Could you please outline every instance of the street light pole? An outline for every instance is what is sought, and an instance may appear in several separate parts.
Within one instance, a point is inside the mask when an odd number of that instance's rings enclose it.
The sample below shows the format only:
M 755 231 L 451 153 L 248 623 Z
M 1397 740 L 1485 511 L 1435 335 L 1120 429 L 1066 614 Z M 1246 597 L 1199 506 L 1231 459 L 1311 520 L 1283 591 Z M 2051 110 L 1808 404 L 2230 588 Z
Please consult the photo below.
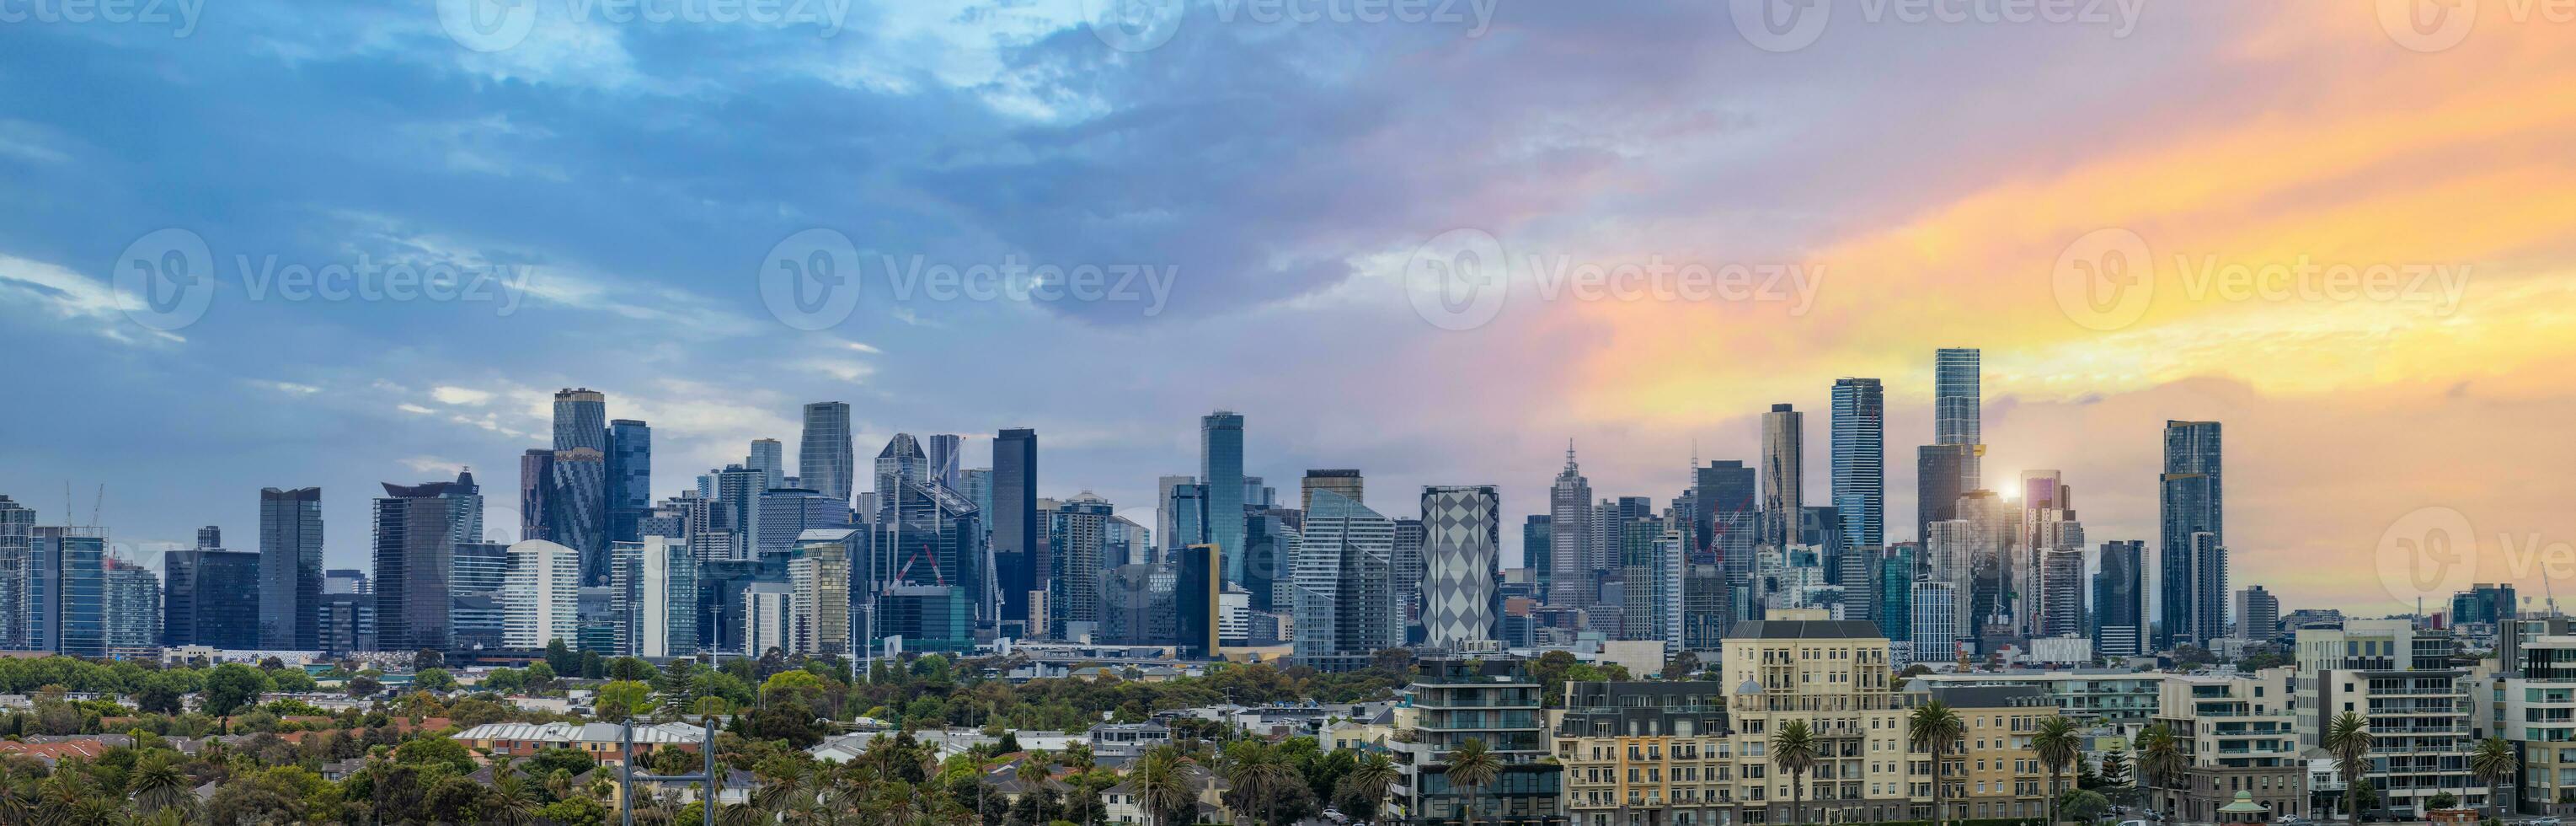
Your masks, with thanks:
M 716 769 L 715 748 L 715 723 L 712 715 L 702 718 L 704 734 L 701 743 L 704 770 L 697 774 L 671 775 L 635 775 L 632 763 L 635 757 L 632 718 L 624 722 L 622 732 L 620 808 L 622 826 L 633 826 L 634 782 L 639 779 L 648 782 L 704 782 L 701 804 L 704 826 L 715 826 L 719 776 Z

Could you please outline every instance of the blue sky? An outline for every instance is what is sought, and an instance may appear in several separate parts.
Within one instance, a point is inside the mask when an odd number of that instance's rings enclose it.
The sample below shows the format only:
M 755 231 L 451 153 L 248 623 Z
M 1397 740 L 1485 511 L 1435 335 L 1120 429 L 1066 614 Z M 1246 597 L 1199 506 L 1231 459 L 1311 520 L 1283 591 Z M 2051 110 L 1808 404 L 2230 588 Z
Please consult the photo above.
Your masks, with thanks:
M 1301 3 L 1324 19 L 1276 20 L 1260 5 L 1188 2 L 1155 25 L 1102 37 L 1085 2 L 853 4 L 826 21 L 623 20 L 587 0 L 535 0 L 525 35 L 457 35 L 440 15 L 482 0 L 436 3 L 217 3 L 185 21 L 0 22 L 0 344 L 15 378 L 0 456 L 0 492 L 59 514 L 66 480 L 83 519 L 100 482 L 113 535 L 143 557 L 211 522 L 250 546 L 260 486 L 324 486 L 331 565 L 363 565 L 375 483 L 439 479 L 468 464 L 486 481 L 496 534 L 515 528 L 515 455 L 541 441 L 552 390 L 587 385 L 657 428 L 656 491 L 668 495 L 762 436 L 794 441 L 801 402 L 849 401 L 869 452 L 895 431 L 968 433 L 975 465 L 996 427 L 1038 427 L 1047 496 L 1095 490 L 1146 522 L 1157 475 L 1195 472 L 1196 416 L 1221 407 L 1248 414 L 1249 469 L 1289 488 L 1306 467 L 1363 467 L 1375 507 L 1404 516 L 1420 484 L 1503 484 L 1508 524 L 1535 510 L 1571 436 L 1602 495 L 1675 495 L 1688 457 L 1752 459 L 1759 411 L 1780 400 L 1810 411 L 1810 501 L 1824 500 L 1825 394 L 1838 375 L 1889 381 L 1889 524 L 1911 525 L 1911 447 L 1927 439 L 1930 350 L 1988 347 L 1990 471 L 2063 468 L 2096 538 L 2152 538 L 2155 428 L 2165 417 L 2229 420 L 2245 571 L 2287 598 L 2390 603 L 2378 583 L 2311 564 L 2372 546 L 2422 507 L 2465 510 L 2481 529 L 2570 540 L 2564 483 L 2473 431 L 2547 427 L 2566 409 L 2563 333 L 2523 352 L 2460 333 L 2564 330 L 2539 312 L 2569 291 L 2564 201 L 2533 202 L 2471 232 L 2451 216 L 2499 177 L 2546 182 L 2571 120 L 2560 105 L 2501 106 L 2449 78 L 2566 76 L 2539 23 L 2501 30 L 2492 15 L 2463 46 L 2416 50 L 2365 13 L 2101 4 L 2103 19 L 1942 23 L 1846 2 L 1812 43 L 1747 38 L 1722 3 L 1434 3 L 1370 23 L 1347 1 Z M 2250 304 L 2195 294 L 2105 331 L 2051 302 L 2051 259 L 2100 226 L 2132 227 L 2159 246 L 2240 258 L 2299 252 L 2479 265 L 2478 280 L 2440 316 L 2403 302 Z M 1818 274 L 1814 292 L 1721 300 L 1513 298 L 1470 330 L 1427 323 L 1404 279 L 1427 243 L 1462 228 L 1501 240 L 1520 291 L 1558 262 L 1698 261 Z M 460 300 L 287 298 L 279 272 L 363 263 L 523 277 L 520 288 Z M 113 281 L 121 262 L 198 238 L 213 276 L 203 315 L 168 331 L 137 323 Z M 928 279 L 1007 264 L 1152 273 L 1122 299 L 947 298 Z M 819 330 L 773 311 L 759 278 L 809 258 L 812 237 L 849 239 L 835 273 L 856 272 L 856 303 Z M 2444 483 L 2358 491 L 2336 448 L 2381 432 L 2402 432 L 2401 473 Z M 2439 130 L 2405 127 L 2407 113 L 2450 107 L 2526 117 Z

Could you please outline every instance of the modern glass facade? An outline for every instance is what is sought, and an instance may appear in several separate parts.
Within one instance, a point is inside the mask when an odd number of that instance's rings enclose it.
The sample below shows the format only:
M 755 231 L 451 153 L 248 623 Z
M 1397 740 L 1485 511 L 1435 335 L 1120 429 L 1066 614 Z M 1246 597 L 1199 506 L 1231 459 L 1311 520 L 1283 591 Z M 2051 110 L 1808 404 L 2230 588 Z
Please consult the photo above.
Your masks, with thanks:
M 260 493 L 260 582 L 255 595 L 259 647 L 274 650 L 317 650 L 320 646 L 317 611 L 322 591 L 322 557 L 324 534 L 320 487 L 290 489 L 264 488 Z
M 2226 595 L 2226 536 L 2224 528 L 2221 424 L 2213 421 L 2168 421 L 2163 432 L 2163 471 L 2160 477 L 2160 567 L 2159 622 L 2156 643 L 2159 649 L 2184 640 L 2205 644 L 2223 631 Z
M 1840 517 L 1843 546 L 1851 550 L 1879 548 L 1885 545 L 1884 516 L 1885 484 L 1884 405 L 1882 382 L 1873 378 L 1842 378 L 1833 385 L 1831 406 L 1832 502 Z
M 996 434 L 992 472 L 991 546 L 1003 622 L 1027 623 L 1030 616 L 1029 593 L 1038 586 L 1038 573 L 1047 561 L 1042 556 L 1036 508 L 1036 492 L 1038 477 L 1038 437 L 1033 429 L 1003 429 Z
M 1228 411 L 1218 411 L 1202 417 L 1201 426 L 1201 472 L 1198 479 L 1206 488 L 1207 541 L 1219 546 L 1225 581 L 1242 583 L 1245 575 L 1244 532 L 1244 416 Z M 1183 543 L 1169 547 L 1185 547 Z
M 799 484 L 845 501 L 849 500 L 853 491 L 855 456 L 852 439 L 849 404 L 838 402 L 817 402 L 804 405 L 798 468 Z
M 261 648 L 260 631 L 261 556 L 255 552 L 201 548 L 166 552 L 163 564 L 166 580 L 163 596 L 163 644 L 167 646 L 203 645 L 226 650 L 248 650 Z

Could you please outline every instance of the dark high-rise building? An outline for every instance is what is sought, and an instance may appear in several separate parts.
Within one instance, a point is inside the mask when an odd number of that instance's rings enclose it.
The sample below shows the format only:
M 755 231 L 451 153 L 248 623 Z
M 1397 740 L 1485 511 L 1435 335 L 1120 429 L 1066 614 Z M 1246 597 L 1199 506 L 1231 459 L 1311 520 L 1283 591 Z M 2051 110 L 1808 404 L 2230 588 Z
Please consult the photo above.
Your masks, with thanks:
M 1170 562 L 1176 583 L 1174 594 L 1177 611 L 1177 643 L 1181 658 L 1208 658 L 1217 654 L 1219 625 L 1219 597 L 1225 585 L 1216 555 L 1218 548 L 1205 544 L 1182 547 Z
M 1205 484 L 1189 482 L 1172 484 L 1166 487 L 1166 499 L 1161 505 L 1161 514 L 1168 523 L 1169 534 L 1157 538 L 1161 547 L 1175 549 L 1193 544 L 1211 544 L 1208 528 L 1208 494 Z
M 995 579 L 1001 591 L 1002 621 L 1026 624 L 1029 619 L 1029 593 L 1039 587 L 1037 572 L 1047 563 L 1040 538 L 1041 533 L 1036 506 L 1039 465 L 1037 433 L 1032 429 L 1003 429 L 996 434 L 992 469 L 994 510 L 990 516 Z
M 552 463 L 546 503 L 550 541 L 575 549 L 579 555 L 582 582 L 603 584 L 609 575 L 607 530 L 608 526 L 606 454 L 595 448 L 582 447 L 556 451 Z
M 556 452 L 584 448 L 605 453 L 608 449 L 604 394 L 585 388 L 565 388 L 554 394 L 552 447 Z
M 1550 592 L 1554 577 L 1551 540 L 1552 536 L 1551 514 L 1533 514 L 1527 516 L 1522 530 L 1523 542 L 1523 567 L 1529 569 L 1532 573 L 1536 594 L 1543 596 Z
M 2272 640 L 2281 636 L 2280 605 L 2278 599 L 2263 586 L 2255 585 L 2237 591 L 2238 618 L 2237 637 L 2248 640 Z
M 260 625 L 263 584 L 262 557 L 259 553 L 227 551 L 215 546 L 171 551 L 164 554 L 163 630 L 162 643 L 167 646 L 199 645 L 232 650 L 261 649 Z M 315 613 L 308 611 L 303 625 L 312 626 Z
M 553 531 L 553 512 L 547 500 L 553 488 L 555 451 L 548 448 L 532 448 L 524 451 L 520 464 L 520 539 L 557 541 Z
M 2100 546 L 2099 571 L 2093 576 L 2092 615 L 2092 635 L 2098 653 L 2107 656 L 2135 656 L 2145 653 L 2146 627 L 2145 587 L 2145 549 L 2142 541 L 2107 541 Z
M 803 429 L 799 449 L 798 477 L 800 485 L 848 501 L 853 491 L 855 464 L 849 405 L 839 402 L 815 402 L 803 407 Z
M 446 650 L 453 644 L 451 579 L 457 544 L 482 541 L 482 498 L 469 470 L 452 481 L 410 485 L 384 484 L 386 496 L 374 501 L 375 625 L 379 646 L 390 651 Z
M 651 511 L 651 429 L 645 421 L 627 419 L 610 421 L 607 458 L 607 498 L 609 506 L 608 542 L 633 542 L 641 540 L 640 522 Z
M 2186 640 L 2204 645 L 2224 634 L 2227 557 L 2223 517 L 2223 485 L 2220 423 L 2212 421 L 2167 421 L 2163 435 L 2164 460 L 2160 483 L 2160 563 L 2159 624 L 2155 642 L 2160 649 Z
M 78 657 L 103 658 L 108 652 L 108 634 L 106 569 L 108 558 L 104 531 L 94 527 L 34 526 L 30 533 L 28 626 L 31 649 Z
M 1572 443 L 1569 439 L 1566 464 L 1552 483 L 1550 491 L 1551 558 L 1554 574 L 1546 602 L 1552 606 L 1571 609 L 1589 609 L 1595 600 L 1595 583 L 1591 563 L 1594 552 L 1594 507 L 1588 480 L 1580 471 Z
M 1918 448 L 1917 481 L 1917 528 L 1914 538 L 1919 541 L 1928 539 L 1931 524 L 1959 518 L 1958 500 L 1973 488 L 1962 487 L 1962 482 L 1976 458 L 1971 445 L 1925 445 Z
M 1199 482 L 1206 486 L 1208 542 L 1218 545 L 1225 581 L 1240 583 L 1245 578 L 1244 533 L 1244 416 L 1228 411 L 1218 411 L 1202 417 L 1201 433 L 1202 461 Z
M 13 501 L 6 495 L 0 495 L 0 645 L 13 650 L 32 650 L 32 645 L 28 641 L 27 612 L 29 605 L 29 580 L 35 510 Z
M 1832 480 L 1832 506 L 1838 510 L 1844 547 L 1851 549 L 1882 547 L 1885 543 L 1884 523 L 1885 471 L 1883 387 L 1877 378 L 1845 378 L 1837 380 L 1832 390 Z
M 1756 470 L 1740 461 L 1712 461 L 1704 467 L 1694 468 L 1694 483 L 1691 490 L 1694 543 L 1703 551 L 1712 553 L 1727 573 L 1739 582 L 1751 573 L 1757 537 L 1758 486 Z
M 1788 404 L 1774 404 L 1763 418 L 1763 439 L 1760 469 L 1764 544 L 1784 546 L 1798 542 L 1798 520 L 1803 510 L 1803 415 Z
M 2457 592 L 2451 600 L 2450 621 L 2453 625 L 2466 624 L 2496 624 L 2517 618 L 2516 589 L 2512 583 L 2494 584 L 2480 583 L 2467 590 Z M 2263 599 L 2269 600 L 2277 626 L 2278 604 L 2268 593 L 2263 593 Z M 2239 611 L 2240 626 L 2249 624 L 2244 610 Z M 2247 592 L 2263 592 L 2262 585 L 2249 588 Z M 2258 638 L 2249 633 L 2244 635 L 2249 639 Z
M 210 525 L 197 528 L 195 547 L 201 549 L 219 549 L 223 547 L 220 527 Z
M 1292 581 L 1292 551 L 1298 539 L 1294 519 L 1298 512 L 1279 508 L 1270 508 L 1248 517 L 1246 534 L 1247 554 L 1247 579 L 1239 584 L 1246 590 L 1249 610 L 1258 613 L 1286 612 L 1294 599 L 1281 596 L 1286 585 Z
M 260 493 L 260 582 L 257 599 L 259 647 L 272 650 L 320 650 L 318 609 L 321 601 L 324 524 L 321 509 L 321 491 L 317 486 L 287 490 L 265 487 Z
M 932 434 L 923 439 L 929 479 L 953 489 L 965 490 L 962 474 L 962 437 L 955 434 Z

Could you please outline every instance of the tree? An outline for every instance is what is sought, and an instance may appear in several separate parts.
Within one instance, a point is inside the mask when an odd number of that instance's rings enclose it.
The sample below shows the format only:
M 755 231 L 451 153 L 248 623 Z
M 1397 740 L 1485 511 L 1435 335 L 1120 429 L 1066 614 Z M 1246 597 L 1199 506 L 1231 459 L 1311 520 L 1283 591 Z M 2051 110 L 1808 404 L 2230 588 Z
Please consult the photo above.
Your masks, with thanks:
M 452 675 L 441 667 L 431 667 L 416 672 L 413 678 L 412 688 L 441 694 L 454 690 L 458 684 Z
M 1684 680 L 1698 673 L 1702 667 L 1702 663 L 1696 654 L 1687 650 L 1682 650 L 1669 657 L 1661 676 L 1667 680 Z
M 547 643 L 544 653 L 544 664 L 550 668 L 548 679 L 561 674 L 579 674 L 581 660 L 579 653 L 574 651 L 559 637 Z
M 654 707 L 648 683 L 624 680 L 614 680 L 600 686 L 594 699 L 595 708 L 602 719 L 610 721 L 623 721 L 631 715 L 649 714 Z
M 2345 711 L 2331 720 L 2320 743 L 2334 760 L 2347 785 L 2346 799 L 2347 819 L 2356 819 L 2360 810 L 2361 775 L 2375 740 L 2365 719 L 2354 711 Z
M 2150 790 L 2160 787 L 2177 787 L 2175 782 L 2186 770 L 2189 758 L 2169 728 L 2160 723 L 2151 725 L 2139 733 L 2137 749 L 2140 770 Z
M 2452 809 L 2458 805 L 2458 796 L 2446 790 L 2433 795 L 2426 800 L 2426 812 Z
M 1476 805 L 1481 789 L 1498 779 L 1502 768 L 1500 760 L 1492 754 L 1482 740 L 1470 738 L 1447 755 L 1445 774 L 1452 785 L 1467 789 L 1463 812 L 1466 826 L 1474 826 Z
M 2112 806 L 2107 797 L 2097 792 L 2083 789 L 2070 789 L 2052 801 L 2061 815 L 2071 821 L 2087 823 L 2097 822 Z
M 141 690 L 136 693 L 135 698 L 138 711 L 176 716 L 184 712 L 184 696 L 187 692 L 187 687 L 183 680 L 168 672 L 161 672 L 147 679 Z
M 1791 720 L 1775 729 L 1770 744 L 1773 764 L 1790 775 L 1792 799 L 1791 823 L 1803 823 L 1804 776 L 1817 762 L 1817 740 L 1804 720 Z
M 2075 761 L 2080 753 L 2080 734 L 2072 722 L 2062 716 L 2052 716 L 2040 722 L 2031 739 L 2032 748 L 2049 773 L 2050 823 L 2058 822 L 2060 818 L 2055 808 L 2062 793 L 2062 776 L 2068 763 Z
M 473 759 L 464 746 L 445 736 L 423 736 L 404 743 L 396 751 L 396 762 L 410 765 L 445 767 L 460 776 L 475 771 Z
M 444 668 L 444 654 L 434 649 L 420 649 L 413 657 L 412 667 L 416 671 L 431 669 Z
M 1386 795 L 1401 778 L 1401 769 L 1383 752 L 1371 751 L 1357 761 L 1350 773 L 1344 776 L 1342 783 L 1350 792 L 1352 800 L 1363 804 L 1362 811 L 1350 811 L 1355 807 L 1345 804 L 1346 813 L 1364 820 L 1372 820 L 1383 806 Z
M 316 690 L 318 685 L 314 678 L 302 668 L 287 668 L 267 672 L 276 691 L 284 693 L 308 693 Z
M 1945 808 L 1947 785 L 1943 769 L 1945 760 L 1964 735 L 1964 722 L 1957 712 L 1945 703 L 1935 700 L 1916 708 L 1910 713 L 1907 722 L 1909 747 L 1930 755 L 1933 780 L 1932 796 L 1934 824 L 1941 824 L 1946 818 Z
M 2499 737 L 2491 737 L 2478 743 L 2471 755 L 2469 765 L 2472 775 L 2490 788 L 2491 817 L 2500 819 L 2502 815 L 2501 806 L 2503 799 L 2499 786 L 2518 773 L 2520 765 L 2514 754 L 2510 743 Z
M 1195 763 L 1176 746 L 1167 744 L 1151 748 L 1140 757 L 1128 779 L 1145 814 L 1147 826 L 1168 826 L 1175 816 L 1187 818 L 1195 814 L 1196 802 L 1190 771 Z
M 381 682 L 370 672 L 363 672 L 347 681 L 347 691 L 352 698 L 363 698 L 380 693 L 383 689 Z
M 169 758 L 155 756 L 138 762 L 130 776 L 127 784 L 134 797 L 137 810 L 142 813 L 149 814 L 195 801 L 188 776 L 177 768 Z
M 254 702 L 267 686 L 267 676 L 250 666 L 238 663 L 226 663 L 213 669 L 206 676 L 202 704 L 207 713 L 219 717 L 232 715 L 245 706 Z

